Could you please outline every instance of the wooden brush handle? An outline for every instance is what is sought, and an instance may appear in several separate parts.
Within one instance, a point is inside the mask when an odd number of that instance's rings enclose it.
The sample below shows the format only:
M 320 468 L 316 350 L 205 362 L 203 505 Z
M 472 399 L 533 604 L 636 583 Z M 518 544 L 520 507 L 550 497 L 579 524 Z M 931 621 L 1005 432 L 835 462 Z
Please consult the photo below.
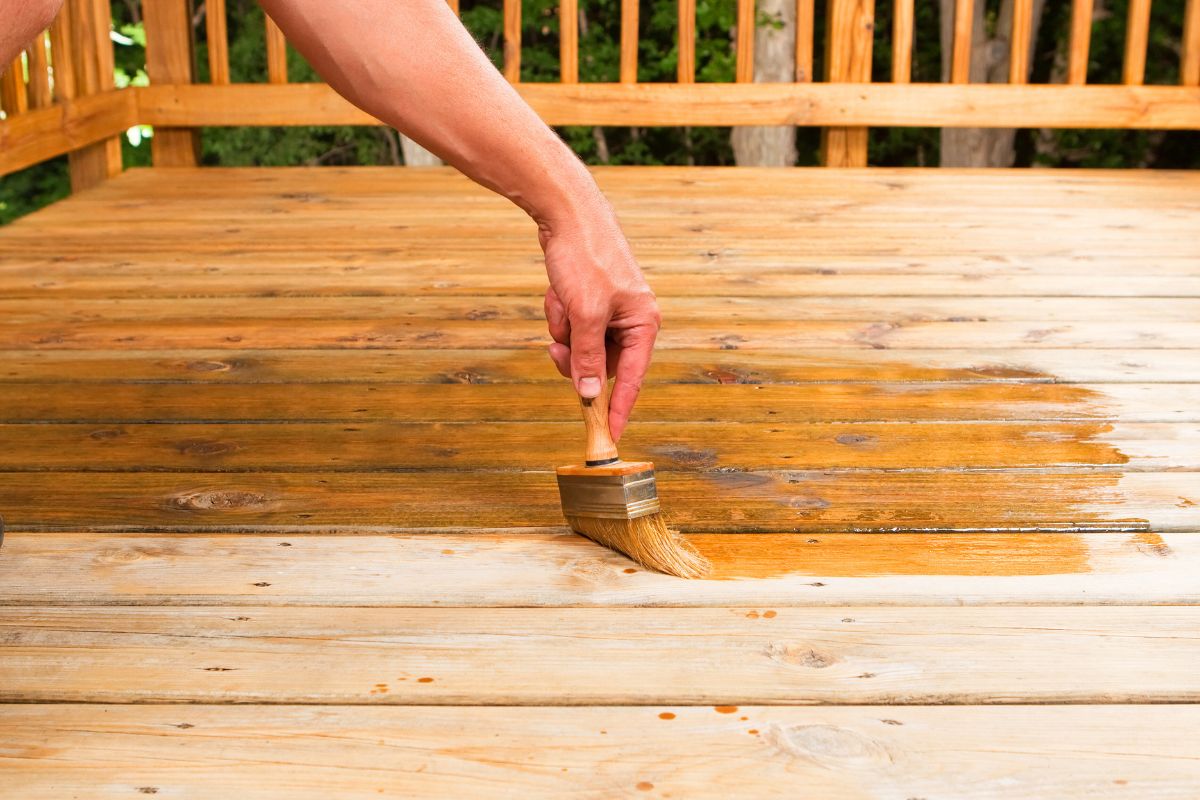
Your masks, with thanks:
M 619 461 L 617 448 L 611 437 L 608 420 L 609 414 L 609 382 L 605 380 L 600 395 L 593 399 L 580 398 L 580 404 L 585 424 L 586 434 L 585 462 L 587 466 L 599 466 Z

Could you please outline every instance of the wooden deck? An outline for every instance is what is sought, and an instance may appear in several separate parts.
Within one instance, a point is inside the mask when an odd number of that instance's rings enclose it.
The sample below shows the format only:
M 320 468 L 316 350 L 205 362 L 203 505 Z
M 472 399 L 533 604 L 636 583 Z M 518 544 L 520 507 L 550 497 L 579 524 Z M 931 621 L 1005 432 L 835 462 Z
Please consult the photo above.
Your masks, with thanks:
M 552 469 L 579 456 L 576 402 L 545 356 L 541 266 L 531 224 L 504 202 L 444 170 L 134 170 L 0 231 L 0 509 L 9 524 L 0 567 L 0 795 L 25 798 L 168 796 L 319 798 L 443 796 L 946 798 L 1196 798 L 1200 781 L 1200 175 L 1144 173 L 634 169 L 600 171 L 667 317 L 654 368 L 622 448 L 656 462 L 669 516 L 716 565 L 715 580 L 687 582 L 650 574 L 564 530 Z

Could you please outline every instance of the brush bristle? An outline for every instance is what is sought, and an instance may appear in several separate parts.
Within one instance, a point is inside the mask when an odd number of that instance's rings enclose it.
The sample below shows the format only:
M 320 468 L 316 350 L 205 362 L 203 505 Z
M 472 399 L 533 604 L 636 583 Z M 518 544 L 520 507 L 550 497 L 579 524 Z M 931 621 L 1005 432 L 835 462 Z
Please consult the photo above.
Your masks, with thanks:
M 627 520 L 568 516 L 567 521 L 572 529 L 600 544 L 620 552 L 649 569 L 683 578 L 700 578 L 712 569 L 707 560 L 688 542 L 677 533 L 669 529 L 661 512 Z

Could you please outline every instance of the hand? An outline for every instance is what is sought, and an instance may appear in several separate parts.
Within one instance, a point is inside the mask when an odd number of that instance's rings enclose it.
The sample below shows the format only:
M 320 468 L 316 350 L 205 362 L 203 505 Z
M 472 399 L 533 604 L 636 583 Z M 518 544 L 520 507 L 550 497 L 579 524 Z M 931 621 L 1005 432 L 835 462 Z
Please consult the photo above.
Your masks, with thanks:
M 539 237 L 545 256 L 550 285 L 545 296 L 545 309 L 549 330 L 554 342 L 549 347 L 550 356 L 561 374 L 572 380 L 579 395 L 587 399 L 600 395 L 606 377 L 616 377 L 609 404 L 609 428 L 614 442 L 620 437 L 637 398 L 646 373 L 661 320 L 655 297 L 647 284 L 607 200 L 603 209 L 580 222 L 578 217 L 564 227 L 540 223 Z

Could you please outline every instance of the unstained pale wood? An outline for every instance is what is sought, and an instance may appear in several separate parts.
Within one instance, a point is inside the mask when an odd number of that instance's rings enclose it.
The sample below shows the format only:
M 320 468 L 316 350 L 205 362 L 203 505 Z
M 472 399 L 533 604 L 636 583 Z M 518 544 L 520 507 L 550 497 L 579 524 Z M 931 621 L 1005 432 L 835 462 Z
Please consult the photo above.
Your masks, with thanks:
M 419 532 L 400 535 L 197 533 L 182 535 L 63 532 L 10 532 L 0 570 L 5 588 L 0 603 L 33 606 L 351 606 L 478 607 L 747 606 L 762 611 L 796 606 L 1193 605 L 1200 603 L 1196 572 L 1200 567 L 1200 533 L 851 533 L 690 534 L 687 538 L 715 567 L 710 579 L 683 582 L 645 570 L 621 556 L 560 527 L 544 531 Z
M 786 796 L 797 787 L 828 800 L 905 797 L 969 796 L 997 783 L 1014 796 L 1088 800 L 1118 798 L 1140 791 L 1162 800 L 1190 800 L 1200 779 L 1191 732 L 1200 724 L 1200 708 L 1182 705 L 958 707 L 696 707 L 514 708 L 392 707 L 11 705 L 0 707 L 0 728 L 7 746 L 6 769 L 31 800 L 76 795 L 121 799 L 139 793 L 258 798 L 374 798 L 380 796 L 560 797 L 566 794 L 637 796 L 659 793 L 675 797 Z M 104 783 L 96 781 L 97 764 L 109 764 L 123 779 Z

